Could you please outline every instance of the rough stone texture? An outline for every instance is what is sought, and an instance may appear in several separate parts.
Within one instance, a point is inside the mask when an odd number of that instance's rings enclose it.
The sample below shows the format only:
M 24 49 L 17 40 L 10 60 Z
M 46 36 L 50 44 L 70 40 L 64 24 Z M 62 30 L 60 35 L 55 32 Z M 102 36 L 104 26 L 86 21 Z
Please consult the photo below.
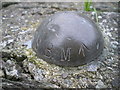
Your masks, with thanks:
M 43 75 L 39 78 L 42 78 L 42 82 L 41 79 L 36 79 L 37 83 L 39 82 L 43 83 L 43 80 L 45 83 L 44 88 L 48 87 L 49 86 L 55 88 L 63 87 L 66 88 L 96 88 L 99 84 L 99 87 L 104 84 L 107 88 L 114 88 L 118 89 L 120 85 L 118 72 L 119 72 L 118 63 L 118 27 L 119 13 L 115 12 L 99 12 L 97 13 L 99 17 L 98 21 L 98 25 L 101 29 L 104 37 L 105 42 L 105 46 L 103 52 L 103 54 L 98 58 L 98 62 L 96 62 L 96 64 L 93 62 L 87 65 L 75 67 L 73 68 L 65 68 L 61 67 L 51 64 L 45 62 L 41 59 L 37 58 L 35 54 L 32 50 L 31 48 L 27 48 L 26 42 L 28 42 L 32 37 L 34 32 L 39 25 L 43 19 L 43 18 L 52 14 L 58 11 L 64 11 L 68 10 L 72 11 L 77 11 L 86 15 L 96 22 L 96 12 L 92 11 L 93 12 L 82 12 L 83 10 L 76 8 L 82 6 L 80 3 L 48 3 L 18 3 L 20 4 L 11 5 L 7 7 L 2 9 L 2 26 L 3 30 L 2 37 L 2 41 L 0 44 L 0 50 L 3 54 L 2 60 L 0 62 L 2 65 L 1 69 L 3 70 L 5 76 L 3 78 L 3 83 L 2 81 L 3 88 L 14 86 L 14 87 L 18 87 L 27 84 L 29 88 L 30 87 L 35 85 L 36 84 L 32 81 L 36 81 L 35 80 L 33 75 Z M 10 72 L 14 70 L 16 70 L 20 73 L 16 74 L 21 76 L 16 77 L 15 74 L 10 75 L 10 73 L 6 75 L 6 71 Z M 32 67 L 28 65 L 31 65 L 36 68 L 29 69 Z M 29 84 L 29 82 L 33 82 L 33 85 Z M 92 67 L 96 67 L 93 70 Z M 10 76 L 12 78 L 6 78 Z M 40 72 L 36 72 L 39 71 L 40 69 Z M 11 62 L 13 63 L 8 63 Z M 97 63 L 97 68 L 96 66 Z M 20 84 L 17 83 L 19 82 Z
M 56 88 L 60 88 L 58 86 L 51 84 L 42 82 L 40 83 L 41 82 L 31 81 L 11 81 L 4 78 L 2 78 L 2 85 L 3 89 L 7 90 L 12 89 L 23 90 L 27 90 L 29 87 L 29 90 L 31 90 L 35 89 L 36 90 L 37 89 L 38 90 L 42 88 L 54 88 L 52 87 Z
M 102 2 L 96 3 L 98 2 L 93 2 L 93 6 L 98 10 L 105 11 L 103 12 L 108 11 L 110 11 L 111 12 L 120 10 L 118 7 L 118 3 L 114 2 Z
M 4 73 L 3 70 L 0 69 L 0 77 L 4 77 Z
M 96 88 L 106 88 L 106 87 L 102 81 L 100 79 L 97 83 Z

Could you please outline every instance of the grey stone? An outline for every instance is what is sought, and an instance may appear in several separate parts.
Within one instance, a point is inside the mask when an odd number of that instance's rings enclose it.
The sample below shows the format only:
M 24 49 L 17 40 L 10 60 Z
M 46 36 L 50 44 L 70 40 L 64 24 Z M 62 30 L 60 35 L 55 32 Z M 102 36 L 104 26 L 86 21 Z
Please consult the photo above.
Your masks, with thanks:
M 104 84 L 100 79 L 97 83 L 96 88 L 107 88 L 105 84 L 104 86 Z
M 68 74 L 69 73 L 63 73 L 62 76 L 62 78 L 67 78 Z
M 46 82 L 42 82 L 30 81 L 13 81 L 3 78 L 2 79 L 2 88 L 4 88 L 8 90 L 11 88 L 11 89 L 16 88 L 14 89 L 24 90 L 28 89 L 31 90 L 35 89 L 36 90 L 41 90 L 41 88 L 58 88 L 60 87 L 54 84 L 51 84 Z
M 87 71 L 97 71 L 97 70 L 99 66 L 99 65 L 96 61 L 95 63 L 91 63 L 91 64 L 87 66 Z
M 0 69 L 0 78 L 5 76 L 4 71 Z
M 43 77 L 44 79 L 43 72 L 44 74 L 43 70 L 37 67 L 36 66 L 36 65 L 29 62 L 25 60 L 23 63 L 23 66 L 27 72 L 30 72 L 32 76 L 33 76 L 36 81 L 44 81 L 44 80 Z
M 116 88 L 120 88 L 120 76 L 116 76 L 112 81 L 113 82 L 111 82 L 113 87 Z

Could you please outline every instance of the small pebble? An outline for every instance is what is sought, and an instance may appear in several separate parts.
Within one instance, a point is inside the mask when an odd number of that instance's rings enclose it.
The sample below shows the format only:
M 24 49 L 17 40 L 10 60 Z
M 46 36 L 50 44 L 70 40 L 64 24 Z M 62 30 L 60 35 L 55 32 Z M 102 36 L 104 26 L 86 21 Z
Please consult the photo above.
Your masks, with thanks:
M 3 70 L 0 69 L 0 77 L 4 77 L 4 73 Z
M 96 88 L 106 88 L 106 87 L 102 81 L 100 80 L 99 80 L 96 86 Z
M 120 79 L 118 78 L 114 78 L 116 79 L 112 80 L 112 83 L 113 87 L 117 87 L 115 88 L 120 87 Z
M 69 73 L 63 73 L 62 76 L 62 78 L 65 78 L 63 79 L 67 78 L 68 74 Z
M 106 23 L 107 21 L 105 18 L 102 22 Z
M 92 12 L 92 15 L 95 15 L 95 12 Z
M 88 66 L 87 69 L 89 71 L 97 71 L 98 67 L 98 65 L 96 64 L 92 64 Z
M 102 19 L 102 16 L 98 16 L 99 19 Z

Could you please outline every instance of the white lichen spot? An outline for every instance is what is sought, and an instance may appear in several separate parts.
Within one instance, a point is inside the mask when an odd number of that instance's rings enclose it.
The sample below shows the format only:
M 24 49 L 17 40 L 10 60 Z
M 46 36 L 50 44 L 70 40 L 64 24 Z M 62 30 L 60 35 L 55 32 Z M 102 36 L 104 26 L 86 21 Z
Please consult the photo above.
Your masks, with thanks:
M 113 28 L 109 29 L 112 30 L 113 30 Z
M 12 17 L 14 17 L 14 15 L 9 16 Z
M 116 31 L 119 29 L 115 28 L 113 29 Z
M 98 16 L 99 19 L 102 19 L 102 16 Z
M 54 32 L 57 30 L 54 29 L 50 29 Z

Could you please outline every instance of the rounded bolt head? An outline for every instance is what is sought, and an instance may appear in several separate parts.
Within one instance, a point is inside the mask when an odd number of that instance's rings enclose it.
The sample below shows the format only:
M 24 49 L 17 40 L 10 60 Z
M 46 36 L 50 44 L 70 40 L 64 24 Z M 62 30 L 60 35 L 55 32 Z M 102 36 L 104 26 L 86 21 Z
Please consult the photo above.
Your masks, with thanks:
M 77 66 L 86 64 L 92 61 L 93 60 L 98 60 L 94 58 L 96 58 L 100 55 L 102 51 L 104 46 L 104 42 L 102 34 L 99 28 L 91 19 L 84 15 L 80 14 L 79 14 L 76 12 L 71 11 L 68 11 L 64 12 L 59 12 L 46 18 L 41 24 L 36 31 L 33 39 L 32 46 L 33 50 L 35 51 L 39 58 L 41 58 L 47 62 L 62 66 Z

